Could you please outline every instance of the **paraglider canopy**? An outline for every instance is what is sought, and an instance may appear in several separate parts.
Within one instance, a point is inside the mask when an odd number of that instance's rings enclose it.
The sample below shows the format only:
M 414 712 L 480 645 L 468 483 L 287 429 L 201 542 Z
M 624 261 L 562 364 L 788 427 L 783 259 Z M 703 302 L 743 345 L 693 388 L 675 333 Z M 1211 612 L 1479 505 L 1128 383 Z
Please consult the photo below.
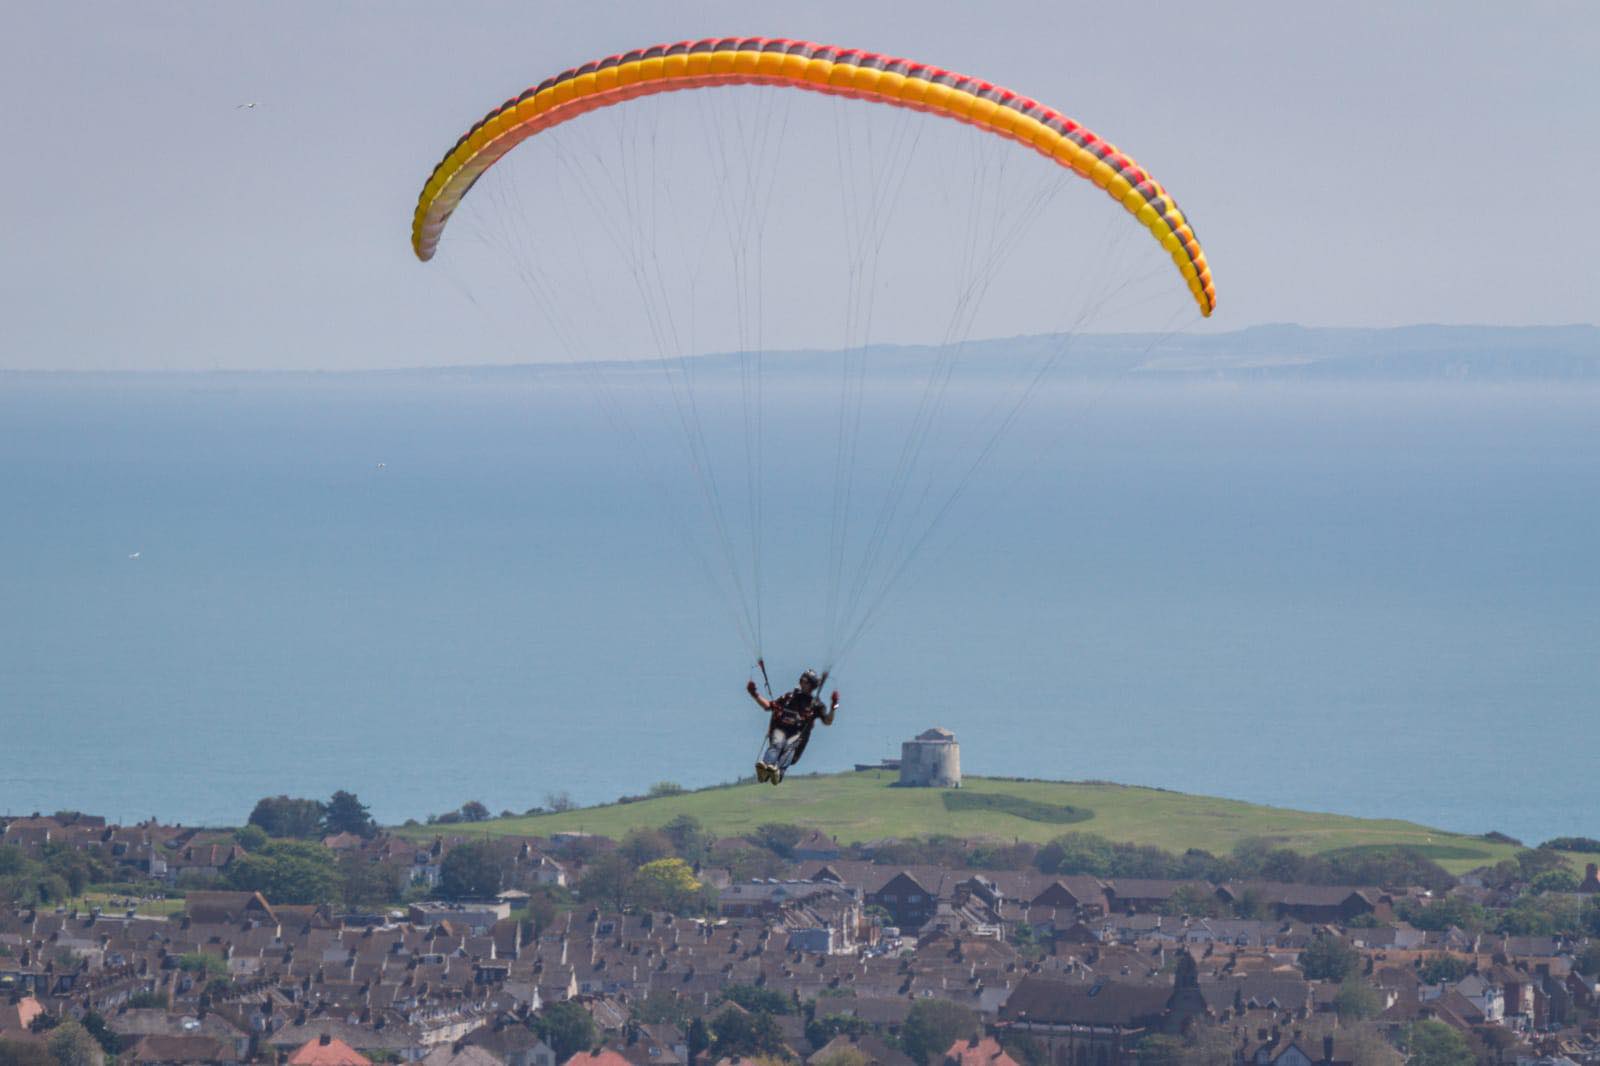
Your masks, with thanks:
M 1215 290 L 1205 255 L 1187 220 L 1162 185 L 1124 153 L 1062 113 L 1000 86 L 911 60 L 871 52 L 779 38 L 710 38 L 657 45 L 596 60 L 549 78 L 492 111 L 465 133 L 434 169 L 419 198 L 413 220 L 412 245 L 419 260 L 431 259 L 448 218 L 479 177 L 512 148 L 535 134 L 594 110 L 657 93 L 724 85 L 774 85 L 882 103 L 948 117 L 1023 143 L 1102 188 L 1145 225 L 1171 256 L 1202 313 L 1208 317 L 1215 308 Z

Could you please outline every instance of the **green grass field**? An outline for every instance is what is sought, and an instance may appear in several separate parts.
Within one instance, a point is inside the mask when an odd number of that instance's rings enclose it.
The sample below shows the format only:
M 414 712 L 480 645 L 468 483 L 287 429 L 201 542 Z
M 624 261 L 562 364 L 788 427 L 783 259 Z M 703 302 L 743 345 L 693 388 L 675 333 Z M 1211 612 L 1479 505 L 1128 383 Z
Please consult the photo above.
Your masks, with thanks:
M 940 833 L 960 837 L 1043 842 L 1066 831 L 1092 832 L 1116 841 L 1155 845 L 1177 853 L 1192 846 L 1222 855 L 1247 838 L 1262 838 L 1305 853 L 1400 844 L 1418 847 L 1447 869 L 1457 873 L 1515 855 L 1516 847 L 1397 820 L 1376 820 L 1269 807 L 1224 799 L 1106 783 L 1018 781 L 967 776 L 957 800 L 941 790 L 891 788 L 896 775 L 889 770 L 793 777 L 777 788 L 750 782 L 626 804 L 613 804 L 559 813 L 500 819 L 470 825 L 412 826 L 395 832 L 424 839 L 445 831 L 454 835 L 538 835 L 577 830 L 619 838 L 632 828 L 661 826 L 681 815 L 691 815 L 717 835 L 736 836 L 767 822 L 785 822 L 824 830 L 842 843 Z

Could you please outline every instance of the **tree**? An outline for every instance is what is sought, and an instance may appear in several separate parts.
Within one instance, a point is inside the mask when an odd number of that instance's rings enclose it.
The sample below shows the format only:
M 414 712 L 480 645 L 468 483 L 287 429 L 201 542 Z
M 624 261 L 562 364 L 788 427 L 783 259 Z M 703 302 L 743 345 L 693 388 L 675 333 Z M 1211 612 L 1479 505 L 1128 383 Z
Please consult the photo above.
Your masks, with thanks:
M 630 1012 L 630 1020 L 636 1024 L 645 1025 L 668 1023 L 683 1029 L 689 1020 L 690 1010 L 688 1004 L 673 992 L 655 987 L 643 998 L 635 1002 Z
M 820 1048 L 841 1034 L 856 1037 L 872 1031 L 870 1024 L 853 1015 L 843 1014 L 821 1014 L 819 1010 L 807 1024 L 805 1030 L 807 1040 L 815 1048 Z
M 791 1013 L 794 1004 L 789 996 L 774 990 L 747 984 L 733 984 L 724 988 L 722 995 L 724 999 L 752 1013 L 764 1013 L 778 1015 Z
M 1530 883 L 1531 890 L 1538 894 L 1553 892 L 1569 893 L 1577 890 L 1581 880 L 1574 871 L 1564 868 L 1545 870 L 1536 875 Z
M 871 1066 L 873 1059 L 857 1047 L 841 1048 L 823 1055 L 815 1055 L 807 1060 L 808 1066 Z
M 1335 999 L 1335 1008 L 1341 1021 L 1359 1021 L 1374 1017 L 1382 1011 L 1382 1003 L 1377 990 L 1364 980 L 1356 979 L 1348 979 L 1343 982 Z
M 783 823 L 767 823 L 757 827 L 752 837 L 753 842 L 766 849 L 781 858 L 788 859 L 792 857 L 793 850 L 805 833 L 801 827 Z
M 674 850 L 671 839 L 661 830 L 646 828 L 637 828 L 628 832 L 619 846 L 619 852 L 637 867 L 641 867 L 647 864 L 672 855 Z
M 1142 1037 L 1137 1046 L 1139 1066 L 1180 1066 L 1184 1062 L 1185 1048 L 1182 1040 L 1174 1036 L 1157 1033 Z
M 497 846 L 489 841 L 476 841 L 460 845 L 449 852 L 441 865 L 439 887 L 440 895 L 447 899 L 491 899 L 502 890 L 506 864 Z
M 1420 972 L 1421 980 L 1426 984 L 1455 983 L 1465 978 L 1471 969 L 1471 964 L 1465 959 L 1451 955 L 1439 955 L 1426 960 Z
M 1407 1050 L 1407 1066 L 1475 1066 L 1476 1059 L 1463 1036 L 1447 1024 L 1434 1020 L 1425 1020 L 1414 1023 L 1407 1029 L 1404 1042 Z
M 0 1066 L 57 1066 L 57 1061 L 46 1046 L 41 1044 L 0 1038 Z
M 462 820 L 471 823 L 486 821 L 491 817 L 491 813 L 487 806 L 481 802 L 474 800 L 463 804 L 459 809 Z
M 279 840 L 268 844 L 259 851 L 236 859 L 227 866 L 222 882 L 229 888 L 242 891 L 257 891 L 273 903 L 296 904 L 319 904 L 333 901 L 339 897 L 340 881 L 333 854 L 319 844 L 293 840 Z
M 687 815 L 679 815 L 665 825 L 662 830 L 671 843 L 674 851 L 677 855 L 692 863 L 700 860 L 709 848 L 713 838 L 704 828 L 697 818 Z
M 1223 906 L 1216 894 L 1199 885 L 1184 885 L 1175 890 L 1164 903 L 1161 910 L 1166 916 L 1219 917 L 1223 915 Z
M 711 1041 L 709 1029 L 702 1017 L 696 1016 L 691 1022 L 686 1035 L 687 1047 L 690 1063 L 700 1061 L 700 1056 L 709 1048 Z
M 577 887 L 579 898 L 614 911 L 623 911 L 631 900 L 634 869 L 625 857 L 614 851 L 598 857 L 586 867 Z
M 575 809 L 577 805 L 566 791 L 547 793 L 544 806 L 553 812 L 560 813 Z
M 78 1022 L 69 1018 L 52 1030 L 47 1045 L 58 1066 L 103 1066 L 104 1052 L 99 1042 Z
M 574 1055 L 593 1047 L 597 1039 L 597 1032 L 592 1016 L 578 1002 L 564 1001 L 548 1006 L 536 1016 L 533 1022 L 534 1031 L 555 1052 L 558 1063 Z
M 735 1056 L 771 1055 L 781 1057 L 785 1054 L 783 1036 L 773 1016 L 768 1013 L 752 1013 L 730 1006 L 715 1017 L 711 1025 L 714 1039 L 708 1054 L 713 1060 Z
M 974 1011 L 949 1001 L 936 999 L 921 999 L 913 1005 L 901 1030 L 901 1037 L 905 1052 L 917 1063 L 929 1063 L 934 1057 L 941 1056 L 958 1040 L 978 1032 L 978 1019 Z
M 259 826 L 271 837 L 308 839 L 321 837 L 325 807 L 320 801 L 280 796 L 260 799 L 251 812 L 247 823 Z
M 1569 869 L 1569 864 L 1565 857 L 1553 851 L 1541 849 L 1525 849 L 1518 852 L 1514 857 L 1519 867 L 1523 880 L 1532 882 L 1540 873 L 1560 869 Z
M 1420 907 L 1403 902 L 1397 909 L 1400 917 L 1416 927 L 1428 931 L 1442 931 L 1453 926 L 1469 933 L 1481 932 L 1487 925 L 1487 914 L 1481 906 L 1459 897 L 1447 897 Z
M 400 899 L 404 888 L 402 883 L 403 871 L 397 867 L 371 861 L 359 854 L 347 854 L 338 861 L 341 897 L 346 906 L 359 909 L 380 906 Z
M 347 832 L 368 839 L 376 835 L 378 828 L 367 807 L 361 803 L 356 795 L 348 791 L 340 790 L 334 793 L 325 807 L 324 828 L 328 834 Z
M 82 1017 L 81 1023 L 85 1029 L 101 1046 L 106 1055 L 114 1057 L 121 1051 L 121 1039 L 109 1026 L 105 1018 L 97 1011 L 91 1010 Z
M 635 875 L 632 894 L 635 902 L 643 908 L 681 913 L 691 906 L 702 887 L 688 864 L 682 858 L 659 858 L 640 867 Z
M 255 851 L 266 845 L 270 839 L 267 833 L 261 826 L 254 824 L 249 824 L 234 832 L 234 837 L 237 844 L 246 851 Z
M 555 919 L 558 913 L 556 902 L 549 890 L 535 891 L 530 894 L 526 907 L 527 913 L 524 941 L 530 942 L 538 937 Z
M 661 798 L 675 796 L 683 794 L 687 791 L 682 785 L 671 781 L 661 781 L 652 784 L 648 792 L 649 798 Z
M 1306 979 L 1342 981 L 1356 969 L 1360 961 L 1359 953 L 1344 940 L 1323 932 L 1314 937 L 1310 945 L 1302 951 L 1298 961 Z

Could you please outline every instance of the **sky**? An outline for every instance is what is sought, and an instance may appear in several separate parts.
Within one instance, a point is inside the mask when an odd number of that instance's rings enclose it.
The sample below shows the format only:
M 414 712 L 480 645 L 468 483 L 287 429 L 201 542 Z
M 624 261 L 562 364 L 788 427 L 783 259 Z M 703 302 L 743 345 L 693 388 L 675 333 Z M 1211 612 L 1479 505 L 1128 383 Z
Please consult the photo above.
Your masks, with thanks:
M 8 146 L 0 193 L 7 212 L 0 258 L 0 369 L 349 369 L 517 361 L 527 354 L 481 345 L 482 315 L 455 283 L 412 258 L 407 229 L 419 187 L 443 151 L 483 112 L 547 75 L 599 56 L 665 40 L 715 35 L 791 36 L 900 54 L 990 79 L 1051 104 L 1113 140 L 1159 176 L 1195 222 L 1216 276 L 1219 310 L 1201 329 L 1234 329 L 1273 321 L 1360 327 L 1420 323 L 1556 324 L 1600 321 L 1600 214 L 1592 209 L 1600 146 L 1600 4 L 1253 3 L 1102 5 L 1014 2 L 1002 8 L 943 0 L 913 3 L 552 3 L 11 4 L 0 48 L 0 140 Z M 914 289 L 884 292 L 884 341 L 917 312 Z M 1047 245 L 1019 248 L 1019 269 L 1049 275 Z M 794 248 L 798 268 L 827 266 L 826 247 Z M 801 161 L 822 183 L 838 171 L 835 161 Z

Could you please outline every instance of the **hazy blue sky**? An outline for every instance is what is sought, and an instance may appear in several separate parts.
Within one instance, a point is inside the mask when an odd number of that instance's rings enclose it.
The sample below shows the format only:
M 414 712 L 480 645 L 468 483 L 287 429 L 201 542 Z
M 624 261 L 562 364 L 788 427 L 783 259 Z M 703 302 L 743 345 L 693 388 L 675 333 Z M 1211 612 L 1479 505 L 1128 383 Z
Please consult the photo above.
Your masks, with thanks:
M 0 189 L 7 216 L 0 265 L 0 368 L 361 367 L 486 361 L 462 341 L 476 312 L 455 288 L 411 257 L 406 232 L 418 187 L 445 147 L 485 109 L 566 65 L 659 40 L 719 34 L 792 35 L 903 54 L 989 78 L 1058 106 L 1123 146 L 1165 181 L 1197 224 L 1216 272 L 1221 307 L 1208 329 L 1276 321 L 1358 326 L 1426 322 L 1559 323 L 1600 321 L 1600 214 L 1593 209 L 1600 139 L 1600 4 L 1189 4 L 919 3 L 522 3 L 10 4 L 0 50 L 0 137 L 7 148 Z

